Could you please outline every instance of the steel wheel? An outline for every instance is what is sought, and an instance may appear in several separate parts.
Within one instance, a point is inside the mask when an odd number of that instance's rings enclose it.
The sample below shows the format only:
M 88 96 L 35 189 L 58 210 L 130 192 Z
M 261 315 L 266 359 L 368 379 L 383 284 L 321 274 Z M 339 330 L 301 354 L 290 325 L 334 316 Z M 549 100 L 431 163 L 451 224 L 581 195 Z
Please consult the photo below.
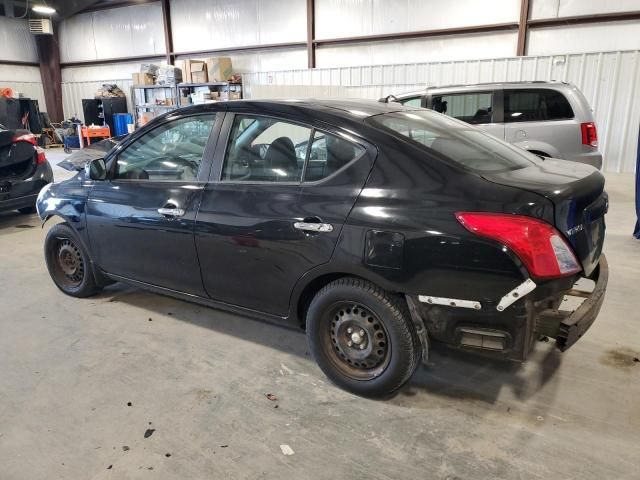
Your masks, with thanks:
M 56 280 L 65 286 L 75 288 L 81 286 L 85 273 L 85 266 L 81 251 L 75 243 L 66 238 L 61 238 L 56 242 L 55 249 L 55 262 Z
M 323 343 L 327 356 L 336 369 L 346 376 L 356 380 L 367 380 L 379 376 L 388 365 L 391 354 L 388 334 L 383 323 L 376 314 L 362 304 L 350 302 L 337 302 L 328 309 L 323 324 Z

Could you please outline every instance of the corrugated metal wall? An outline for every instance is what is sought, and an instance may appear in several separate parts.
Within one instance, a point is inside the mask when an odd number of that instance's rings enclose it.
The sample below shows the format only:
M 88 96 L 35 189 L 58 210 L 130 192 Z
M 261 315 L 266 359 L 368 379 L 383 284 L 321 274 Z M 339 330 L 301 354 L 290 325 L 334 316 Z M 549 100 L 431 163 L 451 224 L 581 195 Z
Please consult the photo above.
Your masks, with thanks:
M 421 89 L 427 86 L 489 82 L 530 80 L 560 80 L 574 83 L 583 91 L 594 111 L 598 128 L 600 148 L 604 156 L 604 170 L 615 172 L 635 172 L 638 125 L 640 125 L 640 51 L 626 51 L 512 58 L 386 65 L 264 72 L 244 75 L 245 91 L 249 98 L 297 96 L 315 97 L 344 96 L 376 99 L 389 94 Z
M 130 89 L 132 85 L 132 72 L 138 72 L 140 68 L 140 63 L 122 63 L 113 65 L 93 66 L 71 67 L 62 69 L 62 92 L 64 117 L 68 118 L 73 115 L 83 119 L 82 99 L 95 97 L 96 91 L 104 84 L 115 84 L 125 92 L 127 99 L 128 111 L 133 113 L 133 107 L 130 96 Z
M 62 63 L 104 59 L 123 58 L 133 56 L 165 54 L 165 45 L 161 6 L 159 2 L 102 10 L 76 15 L 69 18 L 60 23 L 59 30 L 60 55 Z
M 0 65 L 0 87 L 9 87 L 20 93 L 25 97 L 32 98 L 38 100 L 39 104 L 41 110 L 46 110 L 43 87 L 41 80 L 40 71 L 38 67 L 9 65 Z
M 0 16 L 0 60 L 28 62 L 38 62 L 38 56 L 34 37 L 29 31 L 27 19 L 18 19 Z
M 27 20 L 4 17 L 0 16 L 0 61 L 38 62 L 38 58 L 34 36 L 29 32 Z M 45 110 L 45 104 L 44 95 L 39 68 L 30 66 L 0 65 L 0 87 L 10 87 L 24 96 L 38 100 L 41 109 Z

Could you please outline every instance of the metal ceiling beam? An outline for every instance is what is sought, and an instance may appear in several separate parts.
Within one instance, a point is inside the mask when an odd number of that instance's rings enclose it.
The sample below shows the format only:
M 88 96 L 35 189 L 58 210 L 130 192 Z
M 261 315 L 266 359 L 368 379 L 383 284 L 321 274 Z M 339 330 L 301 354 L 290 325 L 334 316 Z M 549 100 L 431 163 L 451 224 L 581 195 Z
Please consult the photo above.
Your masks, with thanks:
M 315 35 L 315 0 L 307 0 L 306 4 L 307 26 L 307 46 L 308 68 L 312 69 L 316 67 L 316 44 L 314 43 Z
M 518 31 L 517 48 L 517 56 L 525 56 L 527 51 L 528 24 L 529 20 L 530 4 L 529 0 L 521 0 L 520 16 L 519 23 Z
M 121 63 L 136 62 L 153 60 L 164 59 L 167 57 L 163 54 L 158 55 L 145 55 L 104 59 L 96 60 L 79 61 L 71 62 L 61 63 L 62 68 L 68 67 L 97 65 L 117 63 Z
M 161 0 L 162 12 L 163 25 L 165 42 L 165 47 L 167 64 L 172 65 L 174 64 L 175 56 L 172 52 L 174 51 L 173 44 L 173 40 L 171 19 L 170 0 Z
M 559 17 L 540 19 L 528 20 L 528 26 L 531 28 L 557 26 L 561 26 L 581 24 L 598 23 L 611 22 L 629 20 L 640 20 L 640 10 L 635 11 L 619 12 L 614 13 L 594 14 L 575 16 Z
M 509 31 L 518 30 L 519 23 L 499 23 L 497 24 L 492 24 L 472 26 L 429 30 L 370 35 L 347 37 L 324 39 L 314 39 L 313 42 L 316 46 L 329 45 L 342 45 L 347 44 L 377 41 L 410 39 L 462 34 L 477 33 L 488 33 L 500 31 Z

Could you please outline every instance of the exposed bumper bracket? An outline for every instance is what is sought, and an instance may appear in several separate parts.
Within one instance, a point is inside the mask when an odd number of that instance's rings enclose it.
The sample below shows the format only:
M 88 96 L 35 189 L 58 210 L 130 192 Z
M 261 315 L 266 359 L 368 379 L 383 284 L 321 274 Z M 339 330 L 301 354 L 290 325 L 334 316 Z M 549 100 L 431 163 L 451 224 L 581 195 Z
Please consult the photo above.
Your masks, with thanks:
M 530 279 L 528 279 L 522 283 L 503 296 L 496 308 L 501 312 L 511 305 L 519 299 L 525 296 L 536 288 L 537 285 Z
M 480 302 L 476 301 L 457 299 L 441 297 L 427 296 L 419 295 L 418 298 L 420 302 L 436 305 L 441 305 L 462 308 L 468 308 L 477 310 L 481 310 L 481 306 Z

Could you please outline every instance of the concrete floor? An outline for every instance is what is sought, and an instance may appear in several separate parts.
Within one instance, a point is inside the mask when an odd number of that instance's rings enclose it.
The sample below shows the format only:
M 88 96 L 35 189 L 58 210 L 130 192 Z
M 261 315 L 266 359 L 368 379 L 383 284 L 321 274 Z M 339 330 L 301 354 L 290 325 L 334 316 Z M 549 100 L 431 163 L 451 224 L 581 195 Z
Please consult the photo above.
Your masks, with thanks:
M 115 284 L 95 299 L 79 300 L 64 296 L 51 283 L 42 258 L 43 233 L 35 216 L 0 214 L 0 479 L 206 479 L 217 478 L 250 479 L 389 479 L 412 478 L 447 479 L 638 479 L 640 470 L 640 364 L 633 360 L 640 355 L 640 243 L 630 236 L 634 221 L 632 175 L 607 175 L 611 201 L 606 246 L 611 272 L 606 302 L 597 321 L 587 335 L 564 355 L 556 351 L 550 343 L 538 343 L 533 359 L 523 366 L 493 362 L 440 349 L 433 354 L 430 368 L 421 368 L 406 389 L 389 401 L 371 401 L 353 396 L 330 385 L 308 355 L 304 334 Z M 288 445 L 295 454 L 284 456 L 280 445 Z M 277 401 L 266 399 L 267 392 L 276 395 Z

